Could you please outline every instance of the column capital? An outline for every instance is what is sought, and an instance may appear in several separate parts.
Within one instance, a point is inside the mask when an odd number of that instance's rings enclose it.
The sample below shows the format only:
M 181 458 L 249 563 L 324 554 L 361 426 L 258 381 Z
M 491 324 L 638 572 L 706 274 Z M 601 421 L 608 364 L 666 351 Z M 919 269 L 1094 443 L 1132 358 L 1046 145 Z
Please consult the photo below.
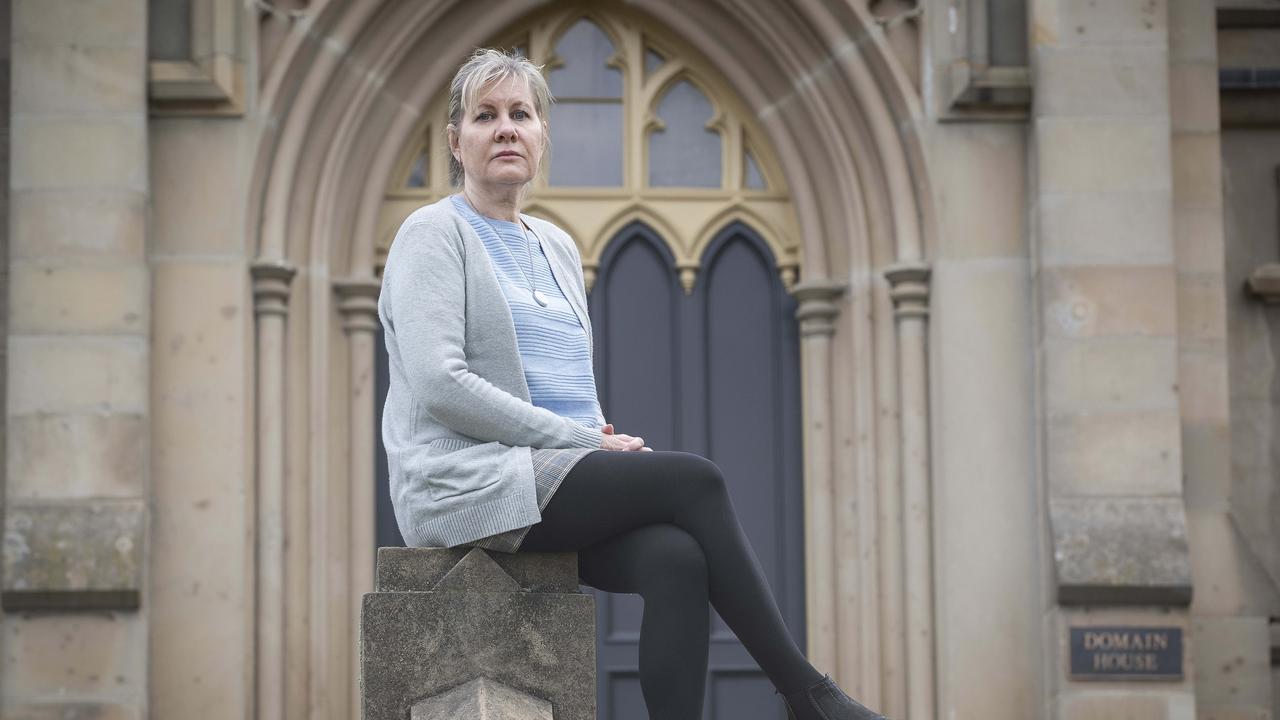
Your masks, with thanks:
M 848 286 L 846 282 L 823 278 L 813 278 L 794 284 L 789 290 L 799 304 L 795 314 L 800 323 L 800 333 L 802 337 L 816 334 L 830 336 L 834 334 L 834 319 L 840 310 L 833 302 L 844 293 Z
M 884 268 L 883 273 L 890 284 L 890 296 L 895 306 L 895 312 L 898 317 L 926 317 L 929 311 L 929 282 L 932 268 L 926 262 L 914 261 L 894 264 Z
M 250 266 L 250 272 L 253 282 L 254 309 L 256 315 L 287 315 L 287 305 L 290 283 L 297 270 L 286 262 L 277 260 L 257 259 Z
M 381 288 L 381 282 L 375 277 L 366 276 L 336 279 L 332 281 L 333 290 L 339 299 L 338 308 L 343 317 L 343 329 L 349 334 L 355 331 L 376 332 L 379 327 L 378 310 L 377 303 Z

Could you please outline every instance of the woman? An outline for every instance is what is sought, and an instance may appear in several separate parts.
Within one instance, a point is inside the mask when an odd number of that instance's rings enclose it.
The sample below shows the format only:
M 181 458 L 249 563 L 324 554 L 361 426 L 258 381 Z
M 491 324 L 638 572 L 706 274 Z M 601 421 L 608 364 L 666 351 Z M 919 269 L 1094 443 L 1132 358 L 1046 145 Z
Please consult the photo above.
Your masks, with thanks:
M 639 438 L 616 432 L 601 414 L 592 373 L 592 336 L 579 254 L 572 239 L 555 225 L 518 212 L 525 192 L 540 169 L 548 146 L 550 93 L 537 65 L 493 50 L 478 50 L 458 71 L 451 85 L 447 133 L 453 179 L 461 192 L 413 212 L 400 227 L 387 259 L 379 305 L 390 362 L 390 387 L 382 420 L 393 502 L 401 531 L 409 546 L 476 546 L 499 551 L 578 551 L 581 580 L 604 591 L 641 594 L 645 602 L 640 641 L 641 686 L 650 718 L 700 718 L 708 655 L 710 601 L 783 696 L 794 719 L 880 719 L 810 665 L 790 637 L 754 553 L 738 521 L 718 466 L 695 454 L 652 450 Z

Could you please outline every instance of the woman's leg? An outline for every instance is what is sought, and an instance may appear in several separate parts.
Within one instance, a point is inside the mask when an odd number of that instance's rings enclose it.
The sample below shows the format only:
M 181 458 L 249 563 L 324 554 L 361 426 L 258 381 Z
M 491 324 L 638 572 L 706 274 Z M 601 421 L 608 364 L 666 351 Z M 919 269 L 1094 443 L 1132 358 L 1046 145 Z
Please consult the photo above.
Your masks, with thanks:
M 681 720 L 701 717 L 708 657 L 709 623 L 706 559 L 698 542 L 685 531 L 672 524 L 647 525 L 625 532 L 579 550 L 579 575 L 590 586 L 609 592 L 640 594 L 645 602 L 640 634 L 639 663 L 641 688 L 650 718 Z
M 579 550 L 625 532 L 656 523 L 670 523 L 688 532 L 700 545 L 707 559 L 709 600 L 778 690 L 785 693 L 812 685 L 824 677 L 811 666 L 790 636 L 756 557 L 738 520 L 718 466 L 697 454 L 668 451 L 640 452 L 598 451 L 581 458 L 563 481 L 537 523 L 526 536 L 521 549 L 533 551 Z

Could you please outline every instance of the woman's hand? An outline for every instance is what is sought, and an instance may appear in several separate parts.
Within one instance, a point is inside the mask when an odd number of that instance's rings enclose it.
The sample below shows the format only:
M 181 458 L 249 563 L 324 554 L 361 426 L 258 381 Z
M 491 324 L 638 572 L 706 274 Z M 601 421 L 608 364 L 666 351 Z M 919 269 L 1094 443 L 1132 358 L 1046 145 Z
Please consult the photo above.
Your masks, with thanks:
M 613 424 L 606 424 L 601 429 L 604 435 L 601 447 L 606 450 L 623 451 L 652 451 L 652 448 L 644 446 L 644 440 L 640 437 L 634 437 L 623 434 L 615 434 Z

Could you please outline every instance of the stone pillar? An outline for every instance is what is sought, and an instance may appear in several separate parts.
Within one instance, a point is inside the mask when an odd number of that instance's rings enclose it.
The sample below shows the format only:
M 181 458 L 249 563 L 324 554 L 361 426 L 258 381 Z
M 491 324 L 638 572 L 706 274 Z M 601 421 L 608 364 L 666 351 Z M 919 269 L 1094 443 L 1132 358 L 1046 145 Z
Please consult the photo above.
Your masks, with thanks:
M 363 596 L 360 630 L 361 720 L 395 720 L 457 717 L 592 720 L 596 717 L 595 597 L 578 591 L 577 553 L 491 553 L 479 548 L 379 548 L 375 590 Z M 503 706 L 481 714 L 469 713 L 484 697 Z
M 1129 717 L 1190 718 L 1194 712 L 1189 669 L 1157 682 L 1105 672 L 1124 664 L 1139 670 L 1149 659 L 1106 655 L 1087 679 L 1070 667 L 1072 637 L 1091 629 L 1120 628 L 1106 632 L 1159 631 L 1172 642 L 1185 635 L 1191 584 L 1182 484 L 1181 403 L 1187 402 L 1179 377 L 1177 286 L 1172 219 L 1168 13 L 1164 2 L 1130 0 L 1090 3 L 1067 0 L 1033 1 L 1031 43 L 1034 95 L 1032 118 L 1032 216 L 1040 466 L 1047 505 L 1052 568 L 1045 622 L 1047 673 L 1045 717 L 1073 720 Z M 1159 667 L 1170 671 L 1175 663 L 1165 657 Z
M 839 627 L 836 604 L 837 594 L 836 532 L 834 508 L 836 501 L 833 456 L 831 392 L 831 341 L 838 309 L 834 302 L 844 290 L 844 285 L 830 280 L 807 280 L 795 286 L 791 292 L 798 302 L 796 316 L 800 323 L 802 371 L 803 416 L 807 425 L 805 430 L 804 465 L 805 490 L 806 608 L 808 658 L 815 667 L 838 669 L 837 631 Z
M 149 609 L 144 571 L 149 531 L 150 367 L 150 276 L 146 255 L 146 210 L 149 200 L 146 85 L 146 3 L 141 0 L 101 0 L 90 4 L 37 0 L 11 2 L 12 59 L 8 348 L 6 403 L 7 439 L 2 602 L 5 608 L 0 692 L 6 717 L 85 715 L 144 718 L 147 714 L 146 655 Z
M 352 278 L 334 282 L 348 344 L 349 384 L 348 438 L 349 446 L 347 474 L 343 483 L 348 490 L 347 503 L 349 538 L 347 545 L 348 565 L 345 596 L 352 599 L 343 602 L 344 626 L 339 637 L 352 647 L 358 646 L 359 608 L 354 599 L 372 590 L 374 581 L 374 550 L 377 546 L 375 524 L 375 440 L 380 437 L 380 429 L 375 426 L 375 344 L 380 324 L 377 313 L 377 301 L 381 284 L 376 278 Z M 343 663 L 343 677 L 348 685 L 350 717 L 359 717 L 358 670 L 347 663 Z M 352 659 L 354 654 L 348 653 L 343 656 Z
M 251 267 L 257 322 L 257 473 L 254 497 L 256 527 L 255 560 L 255 717 L 259 720 L 282 720 L 285 716 L 285 554 L 286 526 L 284 477 L 285 337 L 290 283 L 296 271 L 289 265 L 260 259 Z
M 1214 4 L 1190 0 L 1170 0 L 1170 95 L 1172 134 L 1173 209 L 1178 305 L 1178 359 L 1184 484 L 1195 592 L 1191 609 L 1190 643 L 1194 651 L 1196 710 L 1200 720 L 1269 716 L 1272 705 L 1270 609 L 1276 607 L 1276 586 L 1266 580 L 1268 562 L 1274 555 L 1274 536 L 1259 538 L 1250 531 L 1264 525 L 1251 518 L 1275 516 L 1261 496 L 1239 490 L 1248 475 L 1248 462 L 1234 456 L 1238 476 L 1233 479 L 1227 319 L 1227 303 L 1250 303 L 1238 284 L 1225 281 L 1224 207 L 1217 48 L 1218 26 Z M 1247 366 L 1251 354 L 1241 349 L 1238 393 L 1245 396 L 1269 377 Z M 1236 187 L 1256 183 L 1256 176 L 1232 176 Z M 1246 437 L 1260 426 L 1245 421 L 1238 426 Z M 1268 238 L 1268 253 L 1275 253 L 1275 237 Z M 1274 487 L 1274 474 L 1266 478 L 1265 487 Z
M 935 664 L 933 535 L 932 490 L 929 470 L 927 328 L 930 268 L 922 262 L 908 262 L 886 268 L 884 275 L 891 285 L 890 295 L 894 303 L 897 323 L 900 403 L 902 551 L 907 718 L 911 720 L 931 720 L 936 717 Z

